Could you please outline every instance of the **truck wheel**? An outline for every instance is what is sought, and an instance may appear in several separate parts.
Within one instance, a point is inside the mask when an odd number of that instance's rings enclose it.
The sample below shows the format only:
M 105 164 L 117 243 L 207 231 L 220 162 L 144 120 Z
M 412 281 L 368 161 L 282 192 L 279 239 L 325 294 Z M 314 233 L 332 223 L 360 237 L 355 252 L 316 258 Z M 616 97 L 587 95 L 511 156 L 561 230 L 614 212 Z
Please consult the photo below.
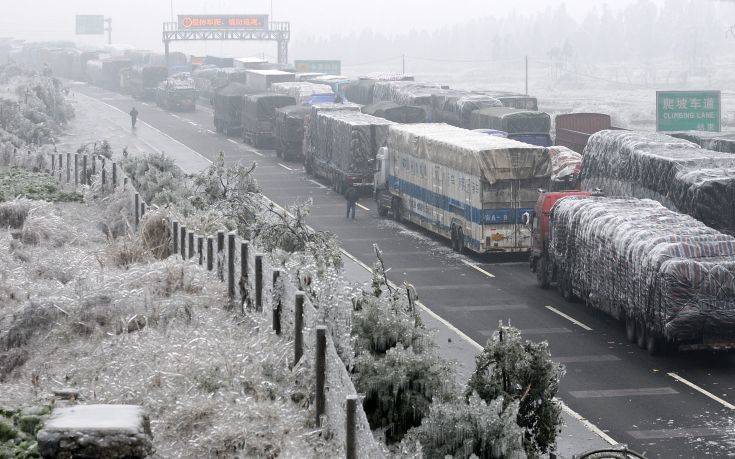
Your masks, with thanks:
M 394 220 L 398 223 L 402 223 L 402 217 L 401 213 L 400 200 L 398 199 L 393 199 L 393 200 L 391 204 L 392 212 Z
M 653 356 L 661 354 L 663 349 L 662 340 L 652 333 L 648 333 L 646 339 L 646 349 L 649 355 Z
M 456 251 L 461 254 L 464 253 L 465 249 L 463 230 L 460 226 L 458 229 L 457 227 L 457 238 L 456 236 L 457 243 L 457 247 Z
M 631 343 L 636 343 L 636 321 L 631 317 L 627 317 L 625 325 L 626 325 L 626 334 L 627 340 Z
M 542 256 L 538 260 L 536 264 L 536 274 L 538 285 L 543 289 L 548 289 L 550 285 L 548 274 L 548 270 L 546 258 Z
M 636 343 L 639 348 L 644 349 L 646 348 L 647 340 L 647 332 L 644 324 L 640 320 L 636 322 Z

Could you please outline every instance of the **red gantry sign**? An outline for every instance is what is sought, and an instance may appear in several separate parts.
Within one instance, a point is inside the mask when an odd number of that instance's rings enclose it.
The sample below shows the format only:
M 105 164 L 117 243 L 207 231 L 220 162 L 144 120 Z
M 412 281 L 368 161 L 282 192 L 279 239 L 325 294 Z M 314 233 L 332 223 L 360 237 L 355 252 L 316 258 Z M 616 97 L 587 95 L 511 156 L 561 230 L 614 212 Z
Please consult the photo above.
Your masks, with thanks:
M 266 29 L 268 22 L 268 15 L 178 15 L 179 29 Z

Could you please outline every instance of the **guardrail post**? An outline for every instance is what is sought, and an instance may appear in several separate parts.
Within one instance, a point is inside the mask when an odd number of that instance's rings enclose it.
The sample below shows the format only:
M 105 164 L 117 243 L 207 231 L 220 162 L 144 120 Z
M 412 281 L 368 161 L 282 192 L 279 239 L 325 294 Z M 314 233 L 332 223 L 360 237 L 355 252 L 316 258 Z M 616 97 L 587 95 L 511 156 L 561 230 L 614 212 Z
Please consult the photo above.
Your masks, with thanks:
M 346 456 L 347 459 L 357 459 L 357 441 L 356 430 L 357 406 L 360 398 L 356 395 L 348 395 L 346 398 Z
M 144 216 L 146 212 L 146 204 L 145 202 L 141 202 L 140 207 L 140 215 L 141 221 Z
M 87 169 L 88 163 L 87 159 L 88 155 L 86 155 L 86 154 L 82 156 L 82 170 L 83 172 L 81 178 L 81 184 L 84 185 L 88 185 L 89 183 L 89 178 Z
M 197 241 L 198 252 L 199 258 L 199 264 L 201 267 L 204 263 L 204 236 L 198 236 Z
M 55 176 L 56 168 L 56 158 L 55 154 L 51 154 L 51 175 L 54 176 Z
M 71 158 L 71 154 L 67 152 L 66 163 L 66 184 L 70 183 L 71 179 L 71 164 L 70 166 Z
M 218 274 L 220 281 L 224 281 L 224 259 L 223 261 L 224 254 L 224 250 L 225 234 L 224 230 L 219 230 L 217 233 L 217 266 Z
M 135 193 L 134 197 L 135 213 L 135 229 L 137 230 L 139 226 L 140 220 L 140 198 L 139 193 Z
M 235 298 L 235 232 L 229 232 L 227 238 L 227 255 L 228 287 L 228 294 L 231 301 Z
M 214 241 L 212 236 L 208 236 L 207 239 L 207 249 L 206 247 L 207 253 L 206 257 L 207 261 L 207 270 L 212 272 L 213 268 L 213 247 Z
M 172 254 L 175 254 L 174 255 L 178 253 L 178 241 L 179 229 L 179 225 L 178 221 L 174 220 L 172 223 L 172 239 L 173 245 Z
M 304 292 L 300 291 L 295 294 L 294 335 L 294 367 L 303 356 L 303 308 L 305 296 Z
M 241 241 L 240 246 L 240 290 L 240 298 L 244 302 L 247 294 L 248 282 L 249 277 L 248 258 L 248 251 L 249 245 L 248 241 Z
M 79 181 L 79 170 L 78 172 L 79 164 L 79 154 L 74 154 L 74 183 L 75 189 L 77 188 Z
M 277 289 L 278 282 L 281 275 L 280 269 L 274 269 L 272 273 L 272 304 L 272 311 L 273 329 L 277 336 L 281 334 L 281 297 L 284 292 L 278 292 Z
M 116 162 L 112 162 L 112 186 L 114 190 L 117 186 L 118 181 L 117 178 L 117 164 Z
M 326 372 L 326 326 L 316 326 L 316 363 L 315 361 L 316 384 L 315 405 L 316 421 L 317 426 L 321 426 L 321 419 L 325 412 L 325 394 Z
M 92 175 L 94 175 L 96 174 L 96 170 L 97 158 L 95 154 L 91 155 L 91 163 Z
M 129 180 L 128 177 L 124 177 L 123 180 L 123 189 L 127 189 L 128 181 Z
M 263 273 L 263 254 L 255 254 L 255 295 L 256 311 L 261 312 L 262 310 Z
M 194 255 L 195 251 L 194 240 L 194 232 L 189 230 L 188 235 L 188 243 L 187 245 L 189 249 L 188 255 L 188 259 L 191 259 Z
M 182 225 L 180 228 L 180 254 L 183 261 L 186 257 L 186 240 L 187 230 L 186 226 Z
M 59 181 L 62 182 L 63 176 L 63 154 L 59 153 L 58 156 L 58 173 Z
M 106 179 L 107 172 L 106 169 L 106 162 L 105 158 L 101 158 L 101 182 L 103 189 L 104 189 L 107 180 Z

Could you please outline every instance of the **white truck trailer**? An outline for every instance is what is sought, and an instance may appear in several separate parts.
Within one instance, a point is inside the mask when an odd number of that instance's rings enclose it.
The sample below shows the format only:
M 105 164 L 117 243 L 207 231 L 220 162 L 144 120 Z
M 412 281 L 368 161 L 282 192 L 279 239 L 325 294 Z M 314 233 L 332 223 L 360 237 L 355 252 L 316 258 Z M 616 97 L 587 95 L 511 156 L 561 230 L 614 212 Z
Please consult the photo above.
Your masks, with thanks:
M 381 217 L 391 213 L 396 220 L 410 222 L 451 240 L 453 249 L 460 252 L 466 249 L 479 253 L 506 252 L 524 252 L 529 250 L 531 243 L 530 229 L 523 224 L 523 214 L 531 214 L 538 196 L 538 190 L 548 184 L 551 171 L 551 165 L 547 149 L 504 138 L 490 136 L 445 124 L 390 125 L 386 145 L 376 157 L 375 196 Z

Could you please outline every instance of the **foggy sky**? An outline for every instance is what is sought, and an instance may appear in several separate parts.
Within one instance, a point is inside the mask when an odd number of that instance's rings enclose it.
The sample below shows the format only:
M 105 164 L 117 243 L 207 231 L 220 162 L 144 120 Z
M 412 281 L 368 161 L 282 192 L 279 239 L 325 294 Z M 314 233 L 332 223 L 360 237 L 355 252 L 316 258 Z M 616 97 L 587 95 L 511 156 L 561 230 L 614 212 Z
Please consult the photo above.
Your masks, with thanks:
M 573 17 L 581 18 L 592 8 L 607 4 L 611 9 L 623 8 L 634 0 L 409 0 L 272 0 L 273 19 L 291 21 L 292 43 L 301 36 L 326 35 L 355 32 L 367 29 L 385 33 L 399 33 L 414 30 L 430 30 L 488 16 L 504 16 L 511 13 L 535 13 L 564 2 Z M 113 19 L 113 42 L 146 49 L 161 50 L 161 24 L 171 18 L 171 0 L 0 0 L 0 4 L 8 4 L 0 17 L 0 35 L 32 40 L 46 40 L 67 39 L 90 44 L 104 44 L 104 37 L 78 37 L 74 35 L 74 15 L 79 14 L 103 14 Z M 174 14 L 219 13 L 270 13 L 271 0 L 173 0 Z M 250 55 L 271 52 L 270 47 L 252 43 L 236 45 L 210 42 L 194 44 L 176 45 L 178 50 L 195 53 L 220 51 L 224 54 Z

